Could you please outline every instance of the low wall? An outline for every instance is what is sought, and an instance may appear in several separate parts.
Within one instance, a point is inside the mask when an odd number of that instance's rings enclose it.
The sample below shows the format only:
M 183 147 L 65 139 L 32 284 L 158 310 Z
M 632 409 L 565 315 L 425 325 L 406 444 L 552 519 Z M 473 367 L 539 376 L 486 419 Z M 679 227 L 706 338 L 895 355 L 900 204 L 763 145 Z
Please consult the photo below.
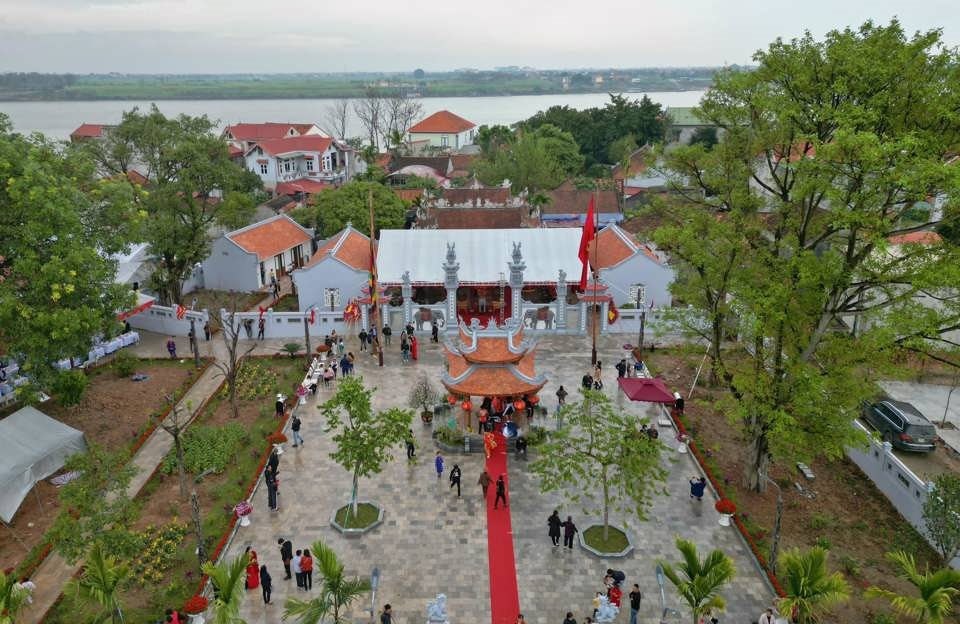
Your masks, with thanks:
M 155 304 L 149 308 L 127 319 L 131 327 L 165 335 L 188 337 L 191 318 L 195 323 L 195 328 L 198 336 L 203 336 L 203 327 L 209 318 L 208 310 L 196 311 L 187 311 L 183 319 L 177 319 L 175 308 Z
M 891 444 L 872 439 L 866 449 L 852 448 L 847 450 L 847 456 L 859 467 L 905 519 L 922 535 L 926 536 L 925 523 L 923 519 L 923 508 L 928 496 L 932 494 L 932 485 L 916 475 L 893 454 Z M 960 556 L 951 561 L 951 568 L 960 569 Z M 871 434 L 860 422 L 855 421 L 853 425 L 869 435 Z
M 268 309 L 263 316 L 265 322 L 264 331 L 264 338 L 288 338 L 302 343 L 304 338 L 304 320 L 311 317 L 310 312 L 278 312 Z M 315 348 L 333 329 L 338 335 L 346 337 L 348 333 L 348 326 L 343 320 L 342 312 L 315 311 L 312 324 L 309 324 L 311 346 Z M 234 321 L 241 340 L 257 339 L 260 314 L 257 310 L 252 312 L 239 312 L 234 315 Z M 223 326 L 229 325 L 229 315 L 224 309 L 220 313 Z M 251 321 L 251 334 L 249 338 L 244 327 L 244 321 Z

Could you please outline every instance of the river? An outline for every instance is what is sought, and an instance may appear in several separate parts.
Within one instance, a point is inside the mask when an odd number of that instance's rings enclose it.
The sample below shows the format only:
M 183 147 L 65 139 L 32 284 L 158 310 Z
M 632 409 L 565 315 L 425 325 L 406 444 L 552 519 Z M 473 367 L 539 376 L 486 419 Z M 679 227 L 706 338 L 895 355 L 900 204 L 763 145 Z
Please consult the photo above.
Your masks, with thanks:
M 120 101 L 45 101 L 41 102 L 0 102 L 0 111 L 9 117 L 16 131 L 23 133 L 40 132 L 53 139 L 66 139 L 72 131 L 82 123 L 119 123 L 123 112 L 137 106 L 146 109 L 150 102 Z M 265 100 L 166 100 L 158 102 L 159 109 L 166 115 L 206 115 L 224 125 L 240 122 L 314 122 L 322 126 L 323 117 L 330 100 L 316 99 L 269 99 Z M 553 105 L 566 105 L 579 109 L 605 105 L 609 95 L 592 93 L 519 96 L 422 98 L 425 116 L 445 108 L 480 125 L 513 124 Z M 665 106 L 695 106 L 703 95 L 703 91 L 651 92 L 648 97 Z M 349 136 L 361 136 L 365 134 L 355 116 L 351 121 Z M 627 93 L 627 97 L 640 98 L 643 93 Z

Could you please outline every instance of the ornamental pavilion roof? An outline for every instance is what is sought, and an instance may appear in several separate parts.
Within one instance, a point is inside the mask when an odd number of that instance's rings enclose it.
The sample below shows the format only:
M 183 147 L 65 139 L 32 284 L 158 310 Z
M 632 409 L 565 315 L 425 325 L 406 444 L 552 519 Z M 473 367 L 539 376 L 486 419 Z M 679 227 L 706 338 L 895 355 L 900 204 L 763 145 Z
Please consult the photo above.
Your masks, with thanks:
M 446 340 L 445 345 L 447 368 L 440 380 L 450 393 L 465 396 L 486 396 L 517 397 L 538 392 L 546 383 L 546 377 L 535 372 L 535 342 L 523 337 L 523 326 L 512 321 L 503 327 L 491 326 L 482 330 L 476 321 L 469 327 L 461 323 L 456 341 Z

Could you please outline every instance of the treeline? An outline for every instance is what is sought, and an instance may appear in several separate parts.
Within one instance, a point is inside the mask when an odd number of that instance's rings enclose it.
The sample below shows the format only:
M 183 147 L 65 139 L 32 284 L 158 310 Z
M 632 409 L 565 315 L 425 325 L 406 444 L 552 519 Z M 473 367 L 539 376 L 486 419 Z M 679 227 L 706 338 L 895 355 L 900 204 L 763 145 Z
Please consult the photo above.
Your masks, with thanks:
M 55 90 L 63 89 L 77 83 L 77 76 L 73 74 L 50 74 L 31 72 L 18 72 L 16 73 L 0 73 L 0 89 L 10 91 Z

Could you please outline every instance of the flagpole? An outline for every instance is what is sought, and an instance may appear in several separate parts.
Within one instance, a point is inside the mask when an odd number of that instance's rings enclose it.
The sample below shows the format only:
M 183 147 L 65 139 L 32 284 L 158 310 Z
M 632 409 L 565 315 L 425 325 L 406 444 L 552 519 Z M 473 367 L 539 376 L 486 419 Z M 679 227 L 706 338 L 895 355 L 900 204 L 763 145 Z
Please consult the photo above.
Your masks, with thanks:
M 370 260 L 371 264 L 370 275 L 370 294 L 372 305 L 370 316 L 372 328 L 377 328 L 373 343 L 373 347 L 376 351 L 378 358 L 378 366 L 383 367 L 384 363 L 383 352 L 380 342 L 379 315 L 379 303 L 378 282 L 376 268 L 375 237 L 375 221 L 372 189 L 368 189 L 368 201 L 370 224 L 370 236 L 369 240 L 370 248 Z
M 592 301 L 593 311 L 592 343 L 591 354 L 591 363 L 595 367 L 597 363 L 597 346 L 598 318 L 597 301 Z M 597 243 L 599 207 L 599 184 L 595 179 L 594 202 L 595 206 L 594 215 L 594 238 L 593 240 L 594 248 L 597 258 L 599 252 Z M 593 296 L 596 300 L 597 292 L 597 274 L 596 269 L 591 261 L 590 269 L 592 274 L 593 288 Z M 590 257 L 588 247 L 588 260 Z

